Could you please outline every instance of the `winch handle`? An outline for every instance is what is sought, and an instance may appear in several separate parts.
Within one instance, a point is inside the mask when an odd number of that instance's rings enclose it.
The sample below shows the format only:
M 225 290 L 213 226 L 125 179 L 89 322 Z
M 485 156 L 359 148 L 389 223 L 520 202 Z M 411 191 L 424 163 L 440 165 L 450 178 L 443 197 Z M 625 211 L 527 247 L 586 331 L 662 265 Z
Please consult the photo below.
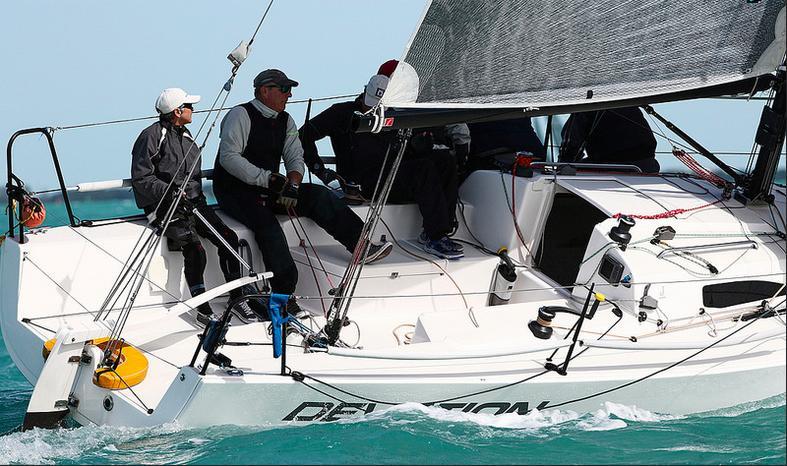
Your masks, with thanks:
M 505 247 L 501 247 L 497 252 L 498 257 L 511 269 L 514 270 L 515 266 L 511 258 L 509 257 L 507 248 Z

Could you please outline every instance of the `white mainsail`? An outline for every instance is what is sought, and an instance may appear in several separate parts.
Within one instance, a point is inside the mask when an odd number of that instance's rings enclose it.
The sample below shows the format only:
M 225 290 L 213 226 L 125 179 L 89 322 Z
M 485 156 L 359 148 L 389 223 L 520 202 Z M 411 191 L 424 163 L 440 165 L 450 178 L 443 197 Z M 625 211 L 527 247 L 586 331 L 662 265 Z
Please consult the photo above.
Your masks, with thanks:
M 389 88 L 399 91 L 387 93 L 382 100 L 383 106 L 408 108 L 539 107 L 623 100 L 693 90 L 740 81 L 773 72 L 782 62 L 785 49 L 785 1 L 716 0 L 697 2 L 678 0 L 648 0 L 613 2 L 598 0 L 558 0 L 546 2 L 538 0 L 434 0 L 429 5 L 404 54 L 403 61 L 415 70 L 416 79 L 409 73 L 395 71 Z M 401 89 L 418 86 L 406 93 Z

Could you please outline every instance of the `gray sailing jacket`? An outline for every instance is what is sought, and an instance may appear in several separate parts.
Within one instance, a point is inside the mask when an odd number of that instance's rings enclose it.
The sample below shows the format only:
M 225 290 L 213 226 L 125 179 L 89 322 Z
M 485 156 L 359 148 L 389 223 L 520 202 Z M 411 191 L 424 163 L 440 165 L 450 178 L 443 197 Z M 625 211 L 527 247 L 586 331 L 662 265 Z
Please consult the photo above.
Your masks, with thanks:
M 133 146 L 131 172 L 133 190 L 137 206 L 141 208 L 154 207 L 165 193 L 169 182 L 174 178 L 175 189 L 183 182 L 191 167 L 196 162 L 196 168 L 186 186 L 186 195 L 190 200 L 202 195 L 201 180 L 201 155 L 198 145 L 185 127 L 175 127 L 170 122 L 158 121 L 142 131 Z M 185 162 L 181 163 L 185 157 Z
M 267 188 L 270 171 L 258 167 L 251 163 L 242 156 L 248 142 L 251 123 L 248 112 L 240 105 L 231 109 L 221 122 L 219 152 L 218 161 L 226 171 L 246 184 L 259 186 Z M 302 175 L 304 171 L 304 159 L 302 146 L 298 134 L 298 130 L 293 118 L 289 115 L 285 139 L 282 160 L 285 166 L 285 174 L 295 170 Z M 276 118 L 279 114 L 256 99 L 252 99 L 251 104 L 266 118 Z

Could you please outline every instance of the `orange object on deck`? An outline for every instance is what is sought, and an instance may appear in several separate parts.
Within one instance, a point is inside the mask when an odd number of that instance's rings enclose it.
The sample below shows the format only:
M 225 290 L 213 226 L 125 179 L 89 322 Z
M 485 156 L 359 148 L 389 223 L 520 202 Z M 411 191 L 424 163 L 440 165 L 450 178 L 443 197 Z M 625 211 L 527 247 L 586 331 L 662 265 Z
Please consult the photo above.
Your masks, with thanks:
M 140 350 L 125 342 L 116 340 L 112 340 L 115 346 L 113 350 L 113 359 L 120 355 L 120 361 L 115 369 L 104 367 L 97 368 L 93 375 L 93 383 L 98 386 L 112 390 L 120 390 L 135 386 L 145 379 L 148 369 L 148 360 Z M 56 342 L 54 338 L 45 342 L 42 349 L 42 355 L 46 361 Z M 105 351 L 110 342 L 109 338 L 104 337 L 88 342 Z
M 44 221 L 46 217 L 46 210 L 42 201 L 36 197 L 25 195 L 22 201 L 22 206 L 20 216 L 20 223 L 26 227 L 31 228 L 35 228 L 41 225 Z

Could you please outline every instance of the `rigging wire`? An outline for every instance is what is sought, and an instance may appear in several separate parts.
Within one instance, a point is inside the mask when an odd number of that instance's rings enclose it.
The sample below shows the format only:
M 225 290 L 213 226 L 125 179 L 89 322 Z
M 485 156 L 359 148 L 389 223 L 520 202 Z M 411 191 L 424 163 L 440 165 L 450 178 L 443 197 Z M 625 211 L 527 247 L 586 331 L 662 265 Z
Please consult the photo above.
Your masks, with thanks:
M 436 267 L 446 276 L 447 276 L 457 290 L 458 294 L 461 298 L 466 309 L 470 309 L 468 302 L 461 288 L 457 282 L 448 271 L 437 262 L 429 258 L 414 253 L 407 249 L 400 243 L 387 223 L 381 218 L 380 220 L 383 224 L 397 246 L 407 254 L 413 257 L 430 263 Z M 475 321 L 471 316 L 471 320 Z M 475 327 L 478 327 L 477 323 Z
M 98 249 L 116 261 L 122 264 L 121 269 L 126 269 L 128 262 L 124 262 L 120 259 L 114 255 L 82 233 L 75 228 L 71 228 L 69 229 L 83 238 Z M 148 284 L 156 288 L 160 291 L 168 295 L 177 302 L 180 302 L 181 300 L 166 289 L 147 277 L 143 277 L 144 280 L 148 282 Z M 135 247 L 131 249 L 137 248 L 135 243 Z
M 309 246 L 314 253 L 323 273 L 324 273 L 329 284 L 333 289 L 334 285 L 329 273 L 326 268 L 320 257 L 316 248 L 307 233 L 306 228 L 302 224 L 299 216 L 291 208 L 291 212 L 287 212 L 291 220 L 294 218 L 303 233 L 304 238 L 305 238 L 309 245 Z M 293 225 L 294 229 L 297 235 L 299 230 Z M 299 240 L 303 240 L 298 234 Z
M 331 305 L 327 327 L 330 331 L 326 333 L 330 340 L 338 339 L 338 335 L 341 330 L 340 326 L 346 316 L 364 265 L 365 258 L 371 245 L 371 237 L 375 231 L 388 198 L 396 175 L 405 152 L 412 130 L 408 129 L 399 131 L 399 148 L 385 179 L 383 177 L 391 150 L 391 144 L 388 145 L 372 198 L 362 230 L 351 261 L 337 289 L 336 296 Z
M 46 277 L 50 281 L 58 287 L 67 297 L 71 299 L 75 302 L 83 309 L 89 314 L 94 316 L 96 315 L 95 311 L 92 311 L 65 289 L 58 281 L 53 278 L 48 274 L 31 258 L 29 253 L 25 255 L 23 260 L 28 261 Z
M 316 274 L 316 270 L 312 262 L 306 243 L 295 225 L 295 218 L 303 230 L 303 234 L 307 238 L 309 245 L 316 256 L 318 260 L 323 272 L 329 283 L 333 287 L 330 277 L 327 271 L 321 261 L 305 230 L 300 222 L 299 218 L 293 209 L 287 209 L 287 215 L 289 216 L 290 222 L 299 240 L 299 243 L 303 249 L 306 258 L 314 279 L 318 294 L 323 295 L 319 280 Z M 323 310 L 323 314 L 327 317 L 327 310 L 324 301 L 320 299 L 320 303 Z
M 151 115 L 153 116 L 135 117 L 80 124 L 49 127 L 52 132 L 96 127 L 141 121 L 154 120 L 158 119 L 159 115 Z M 288 105 L 307 103 L 310 99 L 314 102 L 337 100 L 346 99 L 353 97 L 357 97 L 357 93 L 352 94 L 342 94 L 306 99 L 301 99 L 288 101 Z M 214 109 L 194 110 L 192 114 L 210 113 L 216 111 L 224 111 L 231 110 L 234 106 L 224 106 Z
M 769 314 L 773 314 L 772 310 L 757 316 L 739 328 L 684 358 L 639 378 L 630 381 L 595 393 L 554 404 L 547 405 L 543 408 L 555 408 L 597 397 L 619 390 L 643 381 L 671 369 L 692 359 L 745 329 Z M 309 375 L 289 369 L 289 374 L 293 379 L 314 390 L 337 401 L 345 402 L 303 381 L 307 379 L 328 387 L 340 393 L 369 402 L 392 406 L 404 403 L 375 399 L 354 393 Z M 484 394 L 508 388 L 525 383 L 552 371 L 545 368 L 545 370 L 513 382 L 483 390 L 439 400 L 420 403 L 427 406 L 453 401 L 460 399 Z M 617 319 L 597 340 L 601 340 L 621 319 Z M 573 360 L 591 347 L 587 347 L 570 359 Z
M 511 179 L 511 198 L 509 199 L 504 177 L 505 174 L 501 169 L 500 176 L 504 194 L 506 199 L 506 205 L 511 214 L 514 228 L 519 240 L 532 259 L 533 254 L 526 242 L 523 234 L 519 226 L 515 205 L 515 190 L 516 178 L 514 168 L 512 168 Z
M 459 209 L 460 215 L 468 233 L 475 242 L 475 243 L 469 241 L 458 239 L 454 239 L 455 241 L 459 241 L 472 246 L 487 254 L 496 256 L 496 253 L 485 246 L 482 241 L 478 239 L 476 235 L 472 232 L 465 216 L 465 211 L 464 213 L 465 206 L 460 196 L 457 196 L 457 205 Z
M 726 277 L 701 278 L 691 279 L 669 280 L 659 280 L 643 282 L 628 282 L 633 286 L 657 285 L 701 282 L 706 283 L 710 281 L 723 281 L 750 280 L 756 278 L 783 278 L 784 274 L 780 272 L 772 272 L 774 273 L 756 274 L 749 274 L 740 276 Z M 404 298 L 443 297 L 458 296 L 459 293 L 447 293 L 405 294 L 371 295 L 354 295 L 353 299 L 371 299 Z M 552 286 L 516 289 L 509 290 L 512 293 L 526 293 L 559 290 L 570 290 L 577 286 L 586 287 L 589 282 L 584 283 L 576 283 L 560 286 Z M 487 290 L 483 291 L 465 291 L 461 293 L 466 296 L 488 295 L 492 291 Z M 297 295 L 298 300 L 325 299 L 329 299 L 333 296 L 319 296 Z M 630 302 L 640 302 L 636 298 Z
M 625 383 L 596 393 L 554 404 L 549 405 L 549 408 L 555 408 L 604 395 L 630 386 L 655 376 L 692 359 L 702 353 L 710 349 L 748 327 L 762 318 L 765 315 L 760 315 L 744 325 L 718 340 L 680 360 L 656 371 L 631 381 Z
M 150 230 L 148 235 L 155 238 L 152 242 L 148 241 L 149 246 L 140 248 L 140 252 L 145 251 L 136 270 L 143 272 L 132 277 L 130 289 L 126 295 L 124 307 L 118 320 L 113 327 L 110 337 L 110 341 L 104 353 L 107 358 L 114 352 L 117 346 L 117 338 L 122 332 L 143 281 L 137 277 L 146 275 L 152 261 L 153 255 L 149 253 L 154 250 L 160 243 L 164 233 L 172 221 L 181 198 L 184 194 L 186 186 L 192 177 L 201 160 L 201 156 L 195 158 L 179 187 L 163 219 L 161 228 L 157 230 Z M 216 116 L 207 131 L 202 146 L 197 147 L 204 147 L 210 135 L 221 112 L 214 108 L 224 92 L 224 97 L 220 107 L 224 107 L 232 88 L 232 83 L 242 63 L 241 61 L 233 67 L 228 81 L 219 91 L 211 107 L 211 111 L 216 111 Z M 184 153 L 188 154 L 195 146 L 196 142 L 209 120 L 210 111 L 206 117 L 201 124 L 195 137 L 190 138 L 190 144 Z M 167 185 L 162 196 L 153 211 L 158 211 L 174 184 L 176 178 L 174 176 Z M 254 40 L 274 0 L 270 0 L 265 12 L 252 37 L 250 43 Z M 184 157 L 180 162 L 176 170 L 179 171 L 188 157 Z M 147 262 L 143 259 L 148 255 Z M 143 230 L 141 237 L 146 234 Z

